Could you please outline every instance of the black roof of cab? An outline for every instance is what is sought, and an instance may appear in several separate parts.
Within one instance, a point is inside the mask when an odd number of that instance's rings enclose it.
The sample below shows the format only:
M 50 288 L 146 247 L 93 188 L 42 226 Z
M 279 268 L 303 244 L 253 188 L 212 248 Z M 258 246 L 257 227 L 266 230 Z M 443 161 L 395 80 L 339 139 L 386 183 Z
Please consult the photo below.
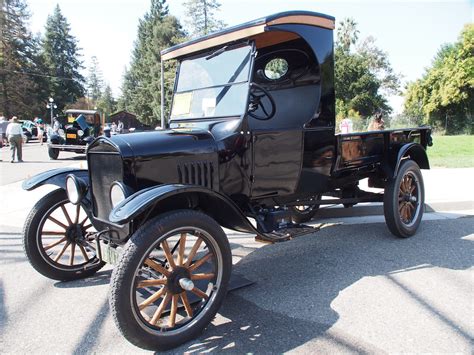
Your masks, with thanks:
M 161 51 L 162 60 L 174 59 L 227 43 L 247 38 L 252 39 L 256 39 L 257 35 L 261 40 L 263 35 L 272 25 L 291 24 L 303 24 L 320 27 L 332 30 L 335 28 L 335 18 L 325 14 L 307 11 L 289 11 L 275 14 L 251 21 L 216 32 L 210 34 L 202 37 L 185 42 Z

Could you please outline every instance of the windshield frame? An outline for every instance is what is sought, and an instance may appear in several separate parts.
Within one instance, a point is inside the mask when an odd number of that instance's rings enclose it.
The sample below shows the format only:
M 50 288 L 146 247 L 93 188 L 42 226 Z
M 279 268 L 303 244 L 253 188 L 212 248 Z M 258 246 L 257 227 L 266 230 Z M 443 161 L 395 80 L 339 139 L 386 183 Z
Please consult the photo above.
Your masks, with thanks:
M 225 44 L 212 48 L 200 53 L 191 55 L 180 59 L 176 71 L 171 103 L 168 115 L 168 122 L 177 121 L 196 121 L 214 119 L 218 118 L 239 117 L 243 118 L 247 113 L 247 109 L 249 102 L 249 94 L 251 81 L 253 76 L 253 71 L 256 51 L 255 40 L 245 40 L 237 43 Z M 223 47 L 227 47 L 226 50 L 219 54 L 218 56 L 225 52 L 244 47 L 246 46 L 250 46 L 250 55 L 249 70 L 247 80 L 242 80 L 229 83 L 216 85 L 194 89 L 180 91 L 179 93 L 191 92 L 222 87 L 230 87 L 247 83 L 246 88 L 247 94 L 243 109 L 241 114 L 208 116 L 204 117 L 172 117 L 175 95 L 178 94 L 177 89 L 181 72 L 181 65 L 183 61 L 206 57 L 211 55 Z

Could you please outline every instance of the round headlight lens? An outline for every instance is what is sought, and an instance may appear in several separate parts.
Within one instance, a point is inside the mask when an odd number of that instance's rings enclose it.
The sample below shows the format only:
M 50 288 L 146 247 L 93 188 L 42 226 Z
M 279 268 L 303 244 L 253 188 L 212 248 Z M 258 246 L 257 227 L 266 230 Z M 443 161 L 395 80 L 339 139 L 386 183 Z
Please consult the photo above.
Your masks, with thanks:
M 84 131 L 80 130 L 78 130 L 77 133 L 79 137 L 82 137 L 84 135 Z
M 110 200 L 113 208 L 114 208 L 121 202 L 126 199 L 126 196 L 125 189 L 122 184 L 121 184 L 117 182 L 111 186 L 110 193 Z
M 73 204 L 78 204 L 80 201 L 80 195 L 79 187 L 76 180 L 73 176 L 69 175 L 66 179 L 66 188 L 67 194 L 69 201 Z
M 66 136 L 65 135 L 65 131 L 63 129 L 59 129 L 58 132 L 58 134 L 62 137 Z

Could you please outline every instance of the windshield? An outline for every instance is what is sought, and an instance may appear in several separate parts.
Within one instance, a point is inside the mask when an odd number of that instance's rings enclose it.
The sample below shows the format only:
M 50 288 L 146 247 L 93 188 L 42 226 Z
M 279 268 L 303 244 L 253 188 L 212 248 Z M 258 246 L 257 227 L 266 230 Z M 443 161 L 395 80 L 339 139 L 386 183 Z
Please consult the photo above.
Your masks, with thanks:
M 214 56 L 209 53 L 201 57 L 181 61 L 176 91 L 174 95 L 171 118 L 190 118 L 240 116 L 244 113 L 248 92 L 248 84 L 250 67 L 251 47 L 247 45 L 238 48 L 226 50 Z

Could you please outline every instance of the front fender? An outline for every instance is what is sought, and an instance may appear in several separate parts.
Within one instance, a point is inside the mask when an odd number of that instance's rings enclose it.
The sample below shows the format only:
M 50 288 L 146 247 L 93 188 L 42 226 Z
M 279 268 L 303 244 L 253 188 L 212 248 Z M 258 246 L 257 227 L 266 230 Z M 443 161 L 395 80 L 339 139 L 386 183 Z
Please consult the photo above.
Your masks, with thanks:
M 168 206 L 174 205 L 174 209 L 187 208 L 191 207 L 182 204 L 182 201 L 188 199 L 194 201 L 197 207 L 202 210 L 216 220 L 221 226 L 231 229 L 243 232 L 248 232 L 260 234 L 252 225 L 235 203 L 227 197 L 215 191 L 199 186 L 194 185 L 168 184 L 150 188 L 139 191 L 129 197 L 117 205 L 110 213 L 109 218 L 110 222 L 121 225 L 129 222 L 140 215 L 164 204 Z M 174 199 L 177 203 L 172 205 Z
M 88 184 L 89 180 L 88 170 L 84 169 L 70 168 L 58 168 L 41 173 L 34 176 L 28 179 L 23 182 L 22 187 L 25 190 L 30 191 L 38 187 L 46 184 L 50 184 L 58 186 L 66 190 L 65 182 L 66 184 L 66 175 L 73 174 L 82 179 Z

